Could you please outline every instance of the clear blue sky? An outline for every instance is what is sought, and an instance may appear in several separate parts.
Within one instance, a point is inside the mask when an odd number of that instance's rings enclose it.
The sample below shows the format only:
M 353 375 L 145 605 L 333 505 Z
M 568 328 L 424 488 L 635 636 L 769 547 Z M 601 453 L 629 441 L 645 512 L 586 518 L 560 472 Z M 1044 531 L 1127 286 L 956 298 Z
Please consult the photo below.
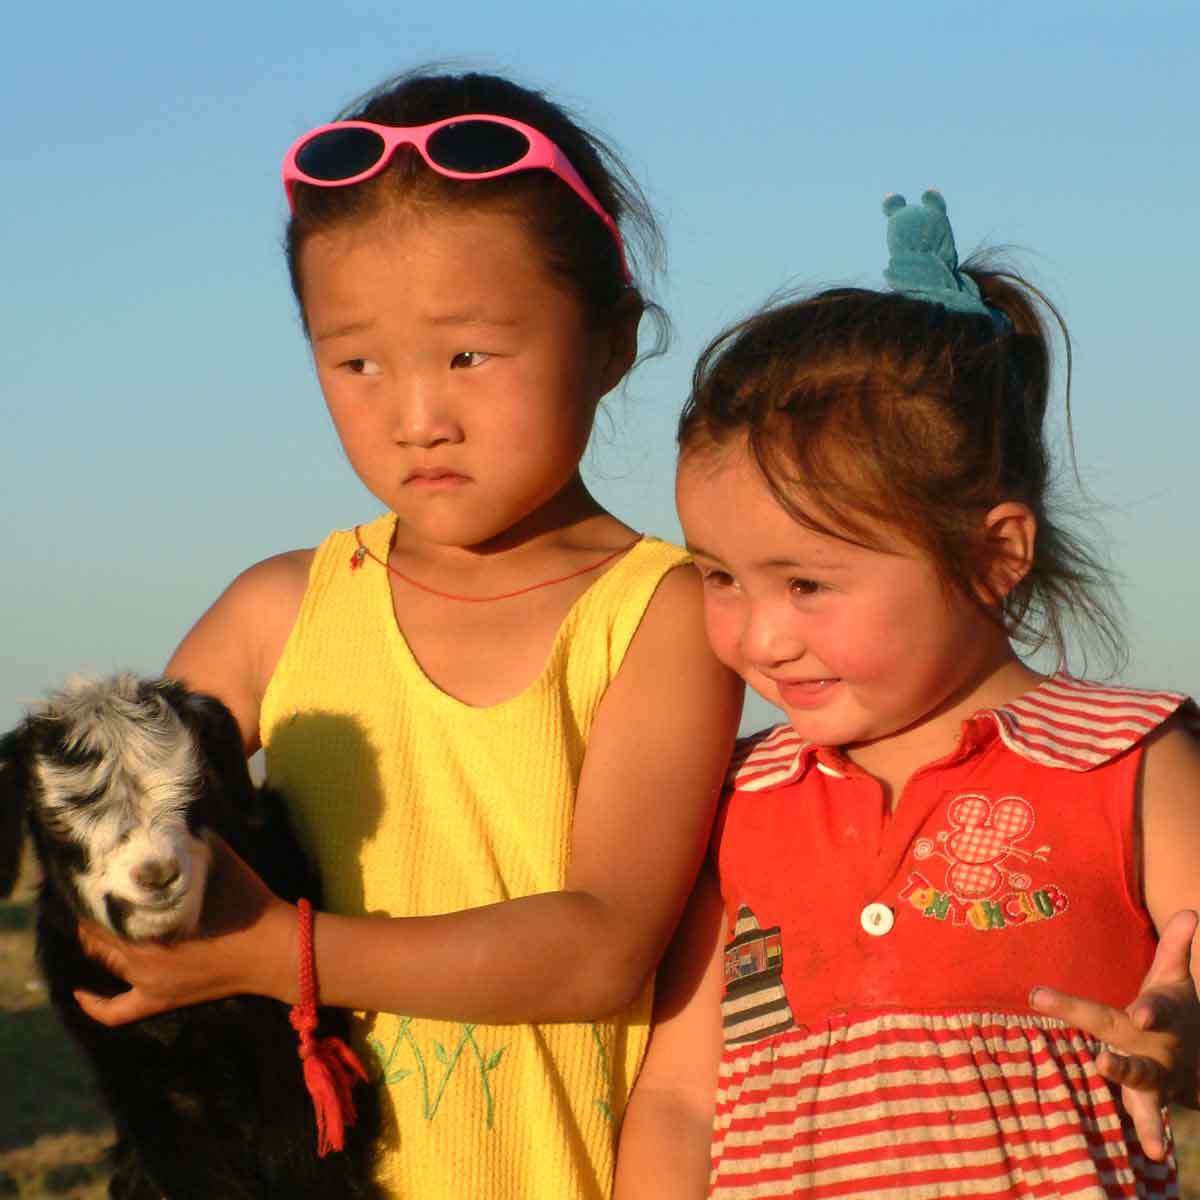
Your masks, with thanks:
M 785 283 L 879 282 L 884 256 L 883 194 L 942 188 L 964 253 L 980 242 L 1028 247 L 1021 261 L 1064 309 L 1075 339 L 1074 420 L 1080 466 L 1129 611 L 1129 682 L 1200 690 L 1200 654 L 1194 629 L 1200 582 L 1195 530 L 1198 411 L 1197 197 L 1200 191 L 1196 120 L 1200 11 L 1194 3 L 804 3 L 653 0 L 353 4 L 140 1 L 67 3 L 9 6 L 0 30 L 0 119 L 5 166 L 0 237 L 0 488 L 4 496 L 0 538 L 0 729 L 73 670 L 158 670 L 189 625 L 241 567 L 377 511 L 341 458 L 308 364 L 278 248 L 284 213 L 277 162 L 291 139 L 385 76 L 432 59 L 511 72 L 574 107 L 618 145 L 662 214 L 670 267 L 659 293 L 676 323 L 671 354 L 638 370 L 598 435 L 586 471 L 603 499 L 636 526 L 673 536 L 671 430 L 695 355 L 709 337 Z

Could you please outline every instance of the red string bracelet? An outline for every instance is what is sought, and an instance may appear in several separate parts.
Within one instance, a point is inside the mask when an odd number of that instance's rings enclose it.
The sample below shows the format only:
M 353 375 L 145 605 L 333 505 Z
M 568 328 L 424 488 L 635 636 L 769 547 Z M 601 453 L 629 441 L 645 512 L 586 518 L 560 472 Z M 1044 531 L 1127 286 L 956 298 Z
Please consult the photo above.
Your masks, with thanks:
M 313 1101 L 317 1130 L 318 1155 L 323 1158 L 330 1150 L 341 1151 L 345 1143 L 345 1126 L 354 1124 L 357 1116 L 352 1094 L 355 1077 L 365 1082 L 368 1076 L 356 1055 L 339 1037 L 316 1037 L 318 1023 L 317 1004 L 318 989 L 315 968 L 313 941 L 313 911 L 309 901 L 302 898 L 297 903 L 298 914 L 300 1002 L 291 1008 L 288 1018 L 299 1036 L 299 1055 L 302 1062 L 305 1085 Z

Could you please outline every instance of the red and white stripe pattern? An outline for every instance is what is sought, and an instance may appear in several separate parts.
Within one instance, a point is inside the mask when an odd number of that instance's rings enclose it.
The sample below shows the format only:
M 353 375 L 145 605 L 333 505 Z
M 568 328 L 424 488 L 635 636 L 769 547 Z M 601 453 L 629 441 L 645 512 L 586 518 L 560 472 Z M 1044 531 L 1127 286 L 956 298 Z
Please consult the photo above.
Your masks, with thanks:
M 1132 1129 L 1125 1128 L 1111 1089 L 1093 1066 L 1098 1043 L 1047 1018 L 984 1013 L 873 1013 L 837 1021 L 823 1034 L 793 1031 L 746 1046 L 727 1047 L 722 1060 L 714 1132 L 711 1195 L 715 1200 L 780 1200 L 785 1197 L 933 1200 L 938 1197 L 1176 1197 L 1174 1165 L 1153 1163 L 1140 1156 Z
M 1101 686 L 1057 673 L 1009 704 L 975 714 L 976 719 L 993 719 L 1006 746 L 1028 760 L 1046 766 L 1083 771 L 1105 763 L 1131 747 L 1171 715 L 1178 713 L 1184 726 L 1200 739 L 1200 709 L 1187 697 L 1180 693 Z M 786 723 L 739 741 L 726 782 L 732 790 L 754 792 L 784 785 L 801 774 L 812 744 L 805 741 Z
M 1184 716 L 1194 716 L 1194 705 L 1182 694 L 1095 685 L 1059 673 L 1020 698 L 988 713 L 996 720 L 1004 744 L 1027 759 L 1048 766 L 1080 771 L 1102 764 L 1125 751 L 1181 708 L 1193 709 Z
M 730 790 L 761 791 L 788 783 L 800 773 L 804 751 L 810 744 L 802 739 L 789 724 L 782 724 L 738 740 L 727 772 L 726 785 Z

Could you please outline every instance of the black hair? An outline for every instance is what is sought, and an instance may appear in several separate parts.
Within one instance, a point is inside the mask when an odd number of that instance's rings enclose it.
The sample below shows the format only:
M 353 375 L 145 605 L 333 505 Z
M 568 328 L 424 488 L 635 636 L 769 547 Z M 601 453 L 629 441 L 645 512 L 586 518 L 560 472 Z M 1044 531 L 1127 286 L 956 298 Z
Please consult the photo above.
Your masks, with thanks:
M 652 352 L 664 350 L 670 328 L 661 308 L 647 299 L 638 284 L 626 285 L 614 239 L 596 215 L 552 172 L 535 170 L 484 180 L 463 181 L 447 178 L 427 168 L 419 155 L 400 149 L 382 173 L 353 187 L 324 188 L 297 183 L 294 192 L 294 211 L 286 231 L 285 248 L 293 291 L 303 314 L 304 302 L 299 262 L 302 243 L 317 231 L 372 216 L 395 203 L 473 208 L 491 206 L 518 213 L 545 252 L 549 267 L 567 281 L 588 312 L 599 321 L 625 311 L 632 300 L 652 314 L 659 330 Z M 421 125 L 452 116 L 483 112 L 512 118 L 537 128 L 557 145 L 622 232 L 631 276 L 642 270 L 654 275 L 662 260 L 662 240 L 650 203 L 615 153 L 578 119 L 543 94 L 496 75 L 478 72 L 451 73 L 425 67 L 390 79 L 348 106 L 336 119 L 357 119 L 385 125 Z
M 952 313 L 940 305 L 890 292 L 844 287 L 773 305 L 717 337 L 700 358 L 677 432 L 682 455 L 742 438 L 783 508 L 809 528 L 870 546 L 878 543 L 878 529 L 890 527 L 930 554 L 945 582 L 979 603 L 981 518 L 997 504 L 1016 500 L 1028 506 L 1038 523 L 1032 568 L 1010 592 L 992 595 L 988 611 L 998 613 L 1012 639 L 1031 648 L 1050 646 L 1065 666 L 1067 618 L 1074 618 L 1114 665 L 1123 662 L 1123 640 L 1115 618 L 1108 570 L 1080 538 L 1051 514 L 1052 465 L 1044 429 L 1052 376 L 1051 338 L 1043 312 L 1050 313 L 1066 347 L 1068 419 L 1070 412 L 1070 338 L 1062 317 L 1045 296 L 1020 276 L 978 256 L 961 268 L 975 280 L 987 305 L 1007 316 L 1012 328 L 1000 333 L 990 316 Z

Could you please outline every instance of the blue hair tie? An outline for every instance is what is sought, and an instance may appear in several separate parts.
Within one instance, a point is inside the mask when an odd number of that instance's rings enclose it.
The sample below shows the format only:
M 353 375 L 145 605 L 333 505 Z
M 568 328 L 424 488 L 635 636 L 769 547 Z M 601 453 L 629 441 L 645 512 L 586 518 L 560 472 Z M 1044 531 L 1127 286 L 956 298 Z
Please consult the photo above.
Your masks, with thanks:
M 903 196 L 893 193 L 885 197 L 882 208 L 887 219 L 887 243 L 891 259 L 883 275 L 892 290 L 908 297 L 940 305 L 953 312 L 989 316 L 999 333 L 1007 333 L 1012 325 L 1006 314 L 985 304 L 973 279 L 959 270 L 957 251 L 943 196 L 932 188 L 923 193 L 920 205 L 908 205 Z

